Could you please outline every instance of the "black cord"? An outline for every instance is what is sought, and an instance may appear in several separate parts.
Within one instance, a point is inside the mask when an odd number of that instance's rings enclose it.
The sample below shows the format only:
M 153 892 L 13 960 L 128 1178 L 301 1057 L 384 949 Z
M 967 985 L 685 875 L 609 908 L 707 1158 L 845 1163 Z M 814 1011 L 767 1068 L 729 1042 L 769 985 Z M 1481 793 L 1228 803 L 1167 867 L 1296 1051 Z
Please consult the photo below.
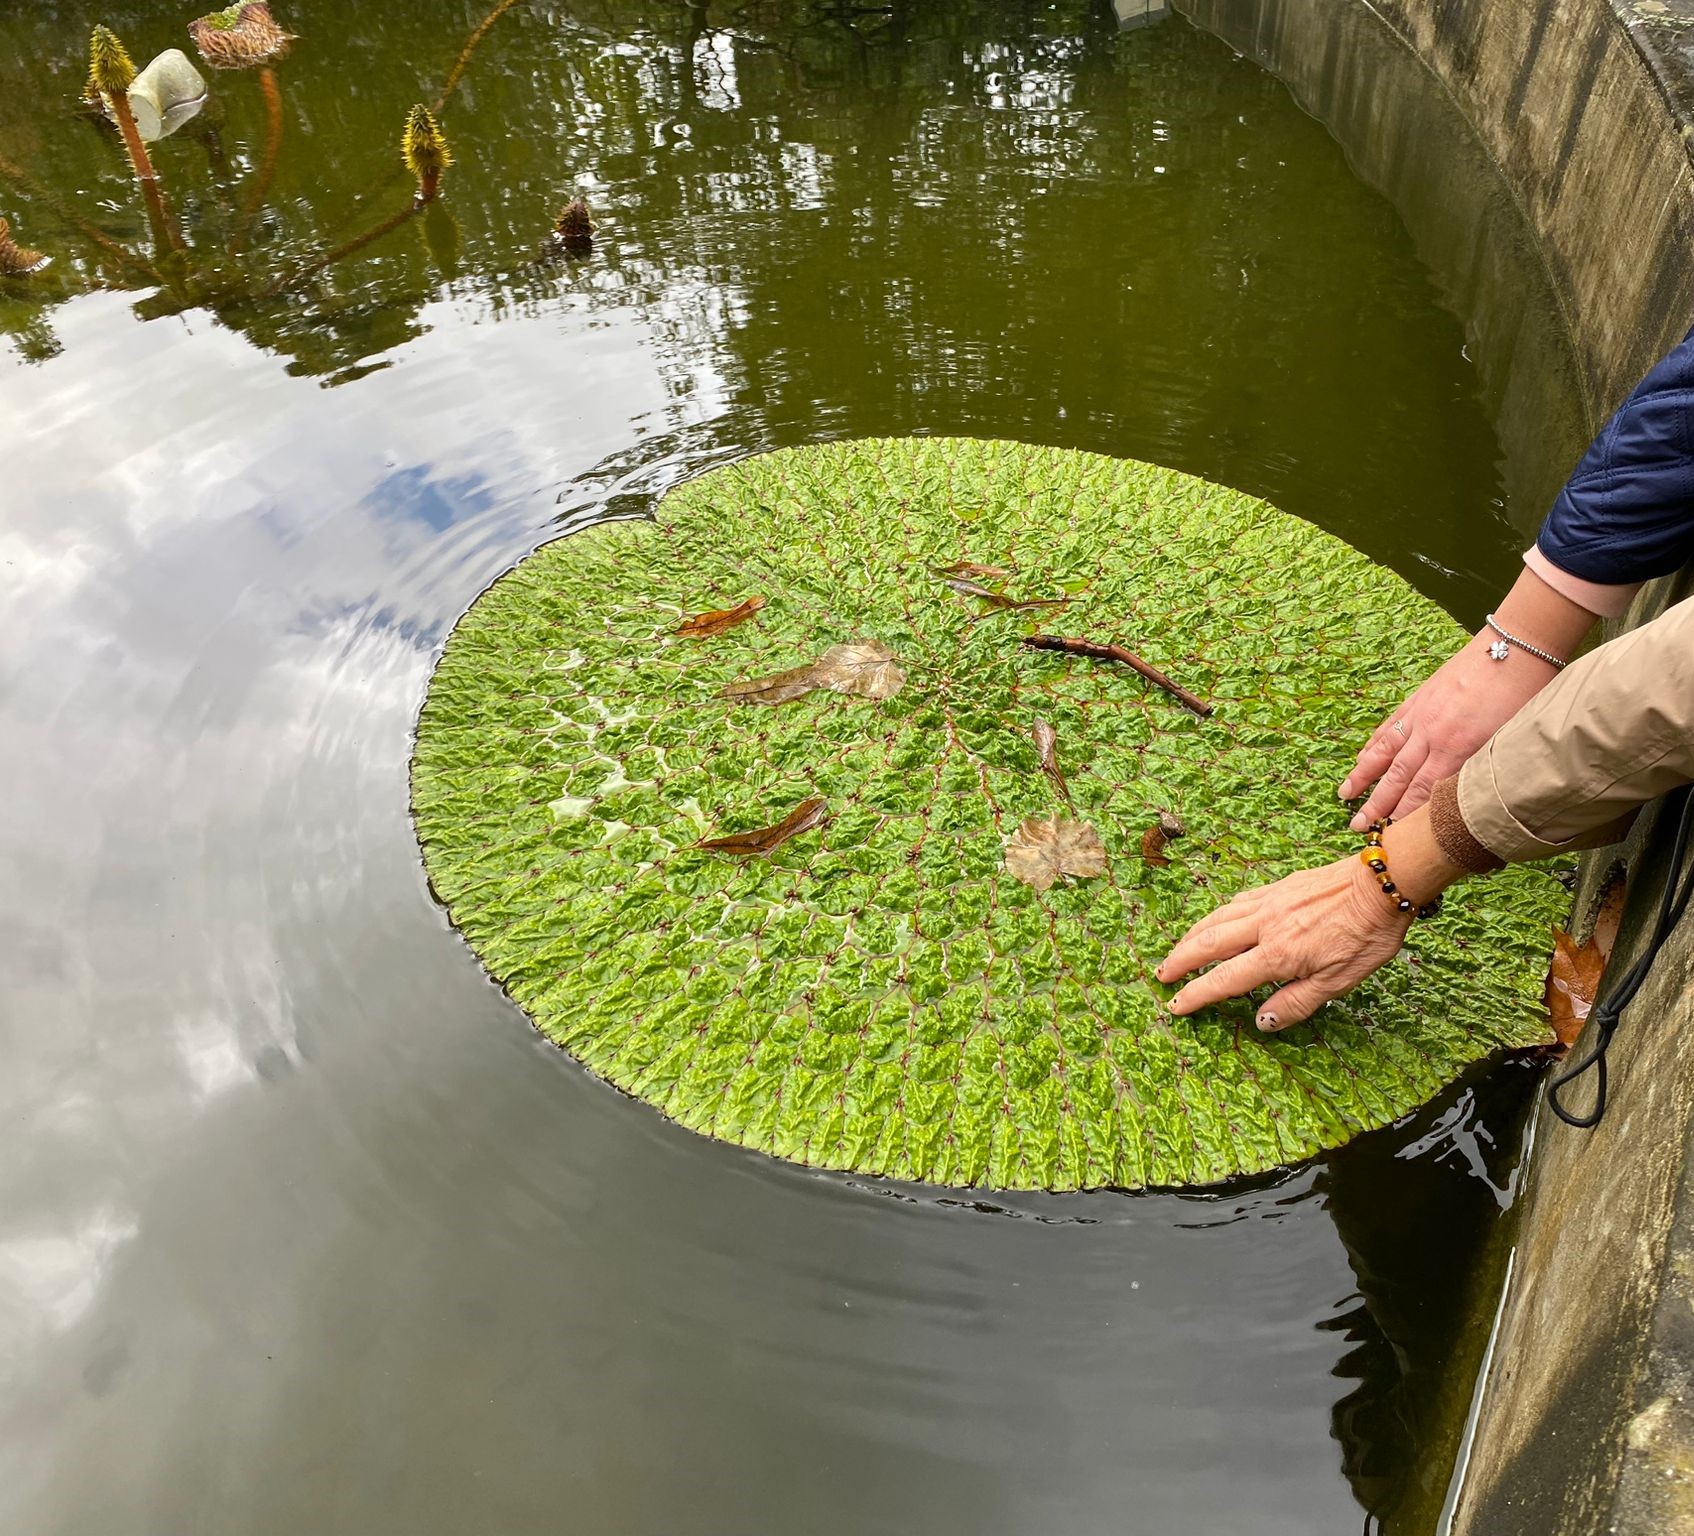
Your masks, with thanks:
M 1686 786 L 1667 799 L 1667 807 L 1680 795 L 1680 812 L 1670 854 L 1670 865 L 1653 933 L 1644 952 L 1595 1010 L 1596 1042 L 1586 1059 L 1568 1068 L 1549 1085 L 1549 1103 L 1555 1114 L 1569 1126 L 1586 1130 L 1600 1123 L 1607 1104 L 1607 1052 L 1624 1011 L 1644 983 L 1664 943 L 1680 921 L 1694 891 L 1694 868 L 1678 887 L 1678 876 L 1684 863 L 1694 825 L 1694 796 Z M 1582 1116 L 1567 1110 L 1559 1103 L 1559 1091 L 1591 1069 L 1596 1069 L 1596 1095 L 1593 1110 Z

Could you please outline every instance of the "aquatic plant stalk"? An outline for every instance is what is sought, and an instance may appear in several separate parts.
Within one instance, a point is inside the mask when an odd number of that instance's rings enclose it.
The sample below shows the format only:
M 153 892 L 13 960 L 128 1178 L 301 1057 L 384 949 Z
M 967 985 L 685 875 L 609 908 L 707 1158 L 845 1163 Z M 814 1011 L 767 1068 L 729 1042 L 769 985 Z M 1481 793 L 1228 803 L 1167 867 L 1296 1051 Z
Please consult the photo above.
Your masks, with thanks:
M 240 225 L 229 246 L 230 254 L 237 254 L 244 246 L 275 177 L 284 127 L 281 91 L 275 71 L 268 63 L 259 69 L 259 82 L 266 109 L 266 142 L 260 169 L 243 201 Z
M 497 21 L 515 4 L 518 0 L 500 0 L 470 34 L 462 48 L 433 107 L 434 112 L 439 113 L 458 86 L 476 49 Z
M 137 73 L 122 43 L 110 29 L 96 25 L 91 36 L 88 90 L 91 99 L 104 103 L 120 130 L 137 180 L 141 188 L 157 243 L 179 251 L 182 247 L 181 235 L 174 231 L 156 173 L 128 101 L 127 92 Z
M 69 207 L 51 190 L 4 155 L 0 153 L 0 176 L 10 181 L 48 209 L 64 223 L 74 228 L 98 245 L 103 252 L 157 284 L 164 285 L 164 279 L 152 263 L 125 246 Z
M 296 286 L 316 273 L 353 254 L 399 228 L 418 215 L 428 205 L 422 201 L 415 201 L 369 230 L 278 279 L 259 294 L 260 298 L 270 298 Z

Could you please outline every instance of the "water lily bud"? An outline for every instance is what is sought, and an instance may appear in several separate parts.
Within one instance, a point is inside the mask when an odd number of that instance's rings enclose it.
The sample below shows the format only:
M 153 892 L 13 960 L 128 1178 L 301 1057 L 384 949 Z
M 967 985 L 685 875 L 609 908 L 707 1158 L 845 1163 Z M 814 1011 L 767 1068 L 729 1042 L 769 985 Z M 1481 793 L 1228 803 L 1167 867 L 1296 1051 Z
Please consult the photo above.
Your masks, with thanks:
M 568 246 L 587 245 L 592 241 L 594 225 L 585 202 L 581 197 L 576 197 L 562 210 L 555 224 L 555 231 L 562 241 Z
M 90 49 L 90 70 L 85 94 L 91 102 L 98 102 L 102 95 L 113 96 L 125 94 L 136 77 L 135 67 L 123 44 L 109 28 L 98 24 L 93 30 Z
M 418 181 L 420 198 L 425 201 L 431 201 L 436 195 L 442 171 L 454 161 L 439 123 L 428 107 L 418 103 L 409 112 L 402 140 L 402 154 L 408 168 Z

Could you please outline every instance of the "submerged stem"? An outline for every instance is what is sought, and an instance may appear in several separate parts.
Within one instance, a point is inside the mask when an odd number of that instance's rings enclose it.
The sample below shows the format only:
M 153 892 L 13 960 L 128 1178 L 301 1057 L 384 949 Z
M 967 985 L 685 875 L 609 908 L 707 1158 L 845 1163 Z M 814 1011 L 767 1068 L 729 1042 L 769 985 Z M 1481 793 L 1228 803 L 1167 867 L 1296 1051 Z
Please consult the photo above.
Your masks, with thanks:
M 448 76 L 441 93 L 434 104 L 433 110 L 439 113 L 460 82 L 474 52 L 488 32 L 504 13 L 516 4 L 518 0 L 500 0 L 468 37 Z
M 258 297 L 270 298 L 291 288 L 327 267 L 353 254 L 400 227 L 413 218 L 427 205 L 421 201 L 416 201 L 360 235 L 279 279 L 263 291 Z
M 245 244 L 275 177 L 284 127 L 283 108 L 280 86 L 273 68 L 268 63 L 259 70 L 259 82 L 266 107 L 266 144 L 260 169 L 244 200 L 240 225 L 229 246 L 230 254 L 237 254 Z
M 51 209 L 55 216 L 79 231 L 98 245 L 103 252 L 161 286 L 165 286 L 165 279 L 153 265 L 63 203 L 54 193 L 7 158 L 4 154 L 0 154 L 0 176 L 9 180 Z

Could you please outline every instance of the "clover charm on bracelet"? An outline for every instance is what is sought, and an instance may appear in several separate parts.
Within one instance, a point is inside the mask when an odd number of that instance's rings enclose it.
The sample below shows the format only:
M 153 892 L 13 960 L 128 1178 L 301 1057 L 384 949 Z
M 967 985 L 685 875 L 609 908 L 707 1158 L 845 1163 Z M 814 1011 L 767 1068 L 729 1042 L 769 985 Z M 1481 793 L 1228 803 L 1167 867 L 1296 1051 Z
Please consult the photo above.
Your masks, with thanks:
M 1497 639 L 1488 647 L 1488 654 L 1493 661 L 1504 662 L 1510 654 L 1510 647 L 1506 641 Z

